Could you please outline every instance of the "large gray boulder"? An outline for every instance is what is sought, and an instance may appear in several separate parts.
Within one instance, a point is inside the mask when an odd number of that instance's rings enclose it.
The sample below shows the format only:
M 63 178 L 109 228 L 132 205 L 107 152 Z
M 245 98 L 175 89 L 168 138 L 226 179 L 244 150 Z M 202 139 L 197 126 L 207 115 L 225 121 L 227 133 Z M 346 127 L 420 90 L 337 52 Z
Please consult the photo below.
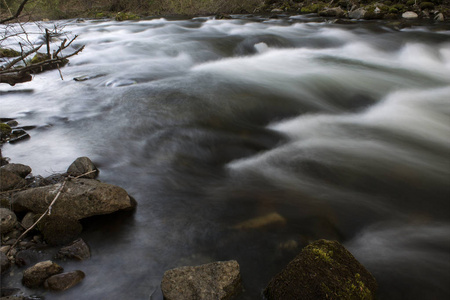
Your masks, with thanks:
M 92 179 L 74 179 L 66 182 L 65 187 L 51 209 L 51 216 L 58 216 L 74 220 L 78 220 L 92 216 L 107 214 L 121 210 L 134 208 L 136 204 L 135 200 L 129 196 L 125 190 L 117 186 L 100 182 Z M 30 189 L 18 192 L 13 197 L 12 203 L 15 211 L 31 211 L 38 214 L 42 214 L 49 206 L 58 193 L 62 183 Z
M 97 177 L 99 173 L 99 171 L 95 165 L 93 163 L 88 157 L 79 157 L 70 165 L 67 171 L 68 174 L 75 177 L 80 176 L 84 174 L 88 173 L 90 173 L 81 177 L 83 178 L 88 178 L 93 179 Z
M 181 300 L 190 299 L 207 300 L 214 299 L 219 300 L 226 299 L 230 299 L 242 290 L 241 282 L 240 269 L 237 261 L 233 261 L 216 262 L 199 266 L 187 267 L 182 267 L 166 271 L 162 279 L 161 288 L 165 300 Z
M 371 299 L 375 299 L 375 292 L 377 288 L 377 284 L 375 278 L 354 258 L 352 254 L 336 241 L 320 240 L 305 247 L 299 255 L 293 260 L 278 274 L 270 281 L 264 293 L 267 300 L 311 299 L 363 299 L 367 300 Z
M 57 264 L 49 260 L 47 261 L 40 262 L 33 266 L 27 269 L 23 273 L 23 278 L 22 283 L 27 287 L 32 288 L 36 288 L 40 286 L 44 283 L 46 279 L 53 275 L 61 273 L 63 270 L 63 268 Z

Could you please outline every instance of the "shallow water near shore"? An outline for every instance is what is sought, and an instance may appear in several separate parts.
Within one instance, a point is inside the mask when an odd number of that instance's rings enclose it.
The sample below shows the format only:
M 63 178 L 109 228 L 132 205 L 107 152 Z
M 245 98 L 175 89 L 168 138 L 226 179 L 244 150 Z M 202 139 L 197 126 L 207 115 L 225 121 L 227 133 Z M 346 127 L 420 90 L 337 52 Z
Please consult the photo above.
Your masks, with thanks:
M 45 176 L 64 171 L 78 156 L 89 156 L 100 169 L 100 180 L 124 187 L 138 202 L 137 212 L 116 214 L 85 222 L 83 237 L 92 249 L 92 259 L 84 262 L 64 262 L 65 270 L 81 269 L 87 274 L 83 283 L 63 293 L 65 299 L 162 299 L 158 286 L 164 271 L 174 267 L 234 259 L 240 263 L 245 290 L 238 299 L 262 299 L 261 293 L 271 277 L 283 268 L 309 241 L 324 238 L 341 241 L 378 280 L 380 299 L 447 299 L 450 295 L 450 73 L 450 25 L 427 24 L 403 28 L 384 22 L 359 22 L 352 24 L 336 24 L 303 16 L 275 18 L 236 16 L 234 20 L 215 20 L 211 18 L 180 20 L 153 19 L 136 22 L 93 21 L 69 21 L 64 30 L 79 35 L 72 48 L 87 45 L 62 71 L 64 81 L 57 70 L 37 75 L 33 81 L 12 87 L 0 85 L 1 117 L 15 118 L 22 126 L 35 125 L 29 140 L 13 145 L 5 144 L 1 151 L 14 162 L 31 165 L 34 175 Z M 247 230 L 235 229 L 238 223 L 274 212 L 282 216 L 287 224 Z M 19 286 L 20 277 L 6 277 L 1 286 Z M 46 299 L 61 299 L 61 293 L 45 293 Z

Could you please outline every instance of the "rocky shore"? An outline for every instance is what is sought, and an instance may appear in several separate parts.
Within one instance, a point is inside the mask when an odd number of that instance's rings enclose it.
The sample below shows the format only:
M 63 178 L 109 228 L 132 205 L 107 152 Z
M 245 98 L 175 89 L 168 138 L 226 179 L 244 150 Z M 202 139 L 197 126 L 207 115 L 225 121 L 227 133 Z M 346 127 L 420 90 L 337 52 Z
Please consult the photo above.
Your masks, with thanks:
M 261 10 L 272 13 L 293 12 L 304 14 L 317 14 L 322 17 L 345 19 L 362 19 L 366 20 L 385 19 L 401 19 L 405 20 L 424 19 L 443 21 L 450 17 L 450 1 L 444 0 L 432 0 L 428 1 L 412 0 L 403 1 L 395 0 L 368 1 L 366 0 L 337 0 L 327 1 L 305 0 L 286 1 L 266 0 Z
M 1 266 L 1 276 L 8 276 L 9 272 L 22 272 L 22 285 L 29 289 L 57 291 L 62 292 L 79 284 L 86 276 L 82 270 L 64 271 L 64 262 L 68 260 L 86 260 L 91 258 L 90 247 L 79 237 L 83 229 L 80 220 L 119 211 L 136 209 L 136 201 L 122 188 L 102 182 L 96 179 L 99 173 L 98 169 L 88 157 L 78 157 L 68 168 L 66 173 L 53 175 L 46 178 L 32 175 L 30 166 L 10 162 L 2 156 L 0 169 L 1 221 L 1 246 L 0 250 Z M 306 247 L 278 274 L 273 277 L 263 292 L 265 299 L 270 300 L 293 299 L 374 299 L 377 288 L 376 279 L 337 241 L 320 240 L 312 243 Z M 239 262 L 235 260 L 213 262 L 198 266 L 182 266 L 166 271 L 162 277 L 161 288 L 162 297 L 167 300 L 206 299 L 234 299 L 245 289 L 245 278 L 241 277 Z M 273 213 L 266 216 L 255 218 L 236 225 L 236 230 L 248 230 L 268 226 L 283 226 L 286 222 L 280 214 Z M 6 287 L 2 286 L 0 300 L 44 299 L 44 296 L 27 296 L 21 291 L 21 287 Z M 22 130 L 14 120 L 9 120 L 2 124 L 1 143 L 16 141 L 15 130 Z M 19 134 L 30 137 L 25 131 Z M 23 138 L 17 141 L 27 140 Z

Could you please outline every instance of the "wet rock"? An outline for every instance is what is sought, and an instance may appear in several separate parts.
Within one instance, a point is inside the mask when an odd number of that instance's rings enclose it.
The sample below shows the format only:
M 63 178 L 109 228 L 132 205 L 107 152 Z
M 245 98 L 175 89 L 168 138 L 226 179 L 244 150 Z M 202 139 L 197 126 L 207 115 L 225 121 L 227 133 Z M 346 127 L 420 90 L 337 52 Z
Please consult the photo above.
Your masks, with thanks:
M 327 8 L 319 12 L 319 16 L 327 17 L 331 17 L 342 18 L 346 16 L 346 12 L 340 7 L 336 7 L 332 8 Z
M 238 224 L 233 227 L 235 229 L 255 229 L 272 226 L 284 226 L 286 223 L 286 219 L 276 212 L 275 212 L 262 216 L 258 217 L 242 222 Z
M 70 165 L 67 171 L 68 174 L 72 176 L 76 177 L 89 172 L 93 172 L 91 173 L 81 177 L 83 178 L 88 178 L 93 179 L 97 177 L 99 173 L 99 171 L 95 165 L 93 163 L 88 157 L 79 157 Z
M 90 258 L 90 251 L 88 246 L 84 241 L 84 240 L 80 238 L 71 243 L 71 244 L 60 249 L 58 253 L 59 256 L 64 257 L 71 258 L 79 260 L 85 260 Z
M 364 8 L 360 8 L 353 10 L 348 13 L 349 18 L 354 19 L 364 19 L 367 12 Z
M 11 133 L 11 138 L 9 141 L 10 144 L 12 144 L 29 139 L 30 137 L 30 136 L 25 130 L 21 129 L 13 129 Z
M 4 168 L 9 165 L 6 165 L 0 168 L 0 191 L 7 191 L 20 188 L 25 187 L 27 183 L 26 180 L 25 180 L 18 175 Z
M 7 233 L 13 230 L 15 227 L 17 223 L 17 218 L 15 214 L 11 210 L 4 208 L 0 208 L 0 221 L 1 219 L 0 228 L 0 232 L 3 234 Z
M 35 222 L 35 220 L 36 214 L 32 212 L 28 212 L 23 218 L 21 222 L 22 226 L 26 229 L 30 228 Z
M 133 209 L 136 205 L 135 200 L 130 197 L 125 190 L 117 186 L 100 182 L 92 179 L 74 179 L 66 182 L 65 186 L 59 197 L 52 207 L 51 215 L 54 217 L 58 216 L 73 220 L 77 220 L 92 216 L 107 214 L 126 209 Z M 62 184 L 55 184 L 42 187 L 33 188 L 15 193 L 12 199 L 12 203 L 14 210 L 21 211 L 32 211 L 41 215 L 48 207 L 55 197 Z
M 79 270 L 54 275 L 45 280 L 44 284 L 44 288 L 56 291 L 63 291 L 68 289 L 74 286 L 83 280 L 85 276 L 85 273 Z
M 63 268 L 57 264 L 49 260 L 47 261 L 41 262 L 27 269 L 23 273 L 23 279 L 22 281 L 24 285 L 30 288 L 36 288 L 42 285 L 46 279 L 53 275 L 63 272 Z
M 416 19 L 418 18 L 418 14 L 412 11 L 408 11 L 402 14 L 402 18 L 409 19 Z
M 39 230 L 42 234 L 44 239 L 48 244 L 53 245 L 60 245 L 65 244 L 75 239 L 81 234 L 82 230 L 82 226 L 78 220 L 58 215 L 45 216 L 37 225 Z
M 10 164 L 3 166 L 2 169 L 5 170 L 9 171 L 23 178 L 24 178 L 29 174 L 31 173 L 32 169 L 28 166 L 22 164 L 10 163 Z
M 7 139 L 10 135 L 12 130 L 10 126 L 10 125 L 4 123 L 0 123 L 0 139 L 2 140 Z
M 274 277 L 263 292 L 267 300 L 294 299 L 374 299 L 375 292 L 377 288 L 377 284 L 373 276 L 354 258 L 352 254 L 336 241 L 319 240 L 304 248 L 300 254 L 289 263 L 287 267 Z
M 272 8 L 271 13 L 281 13 L 285 12 L 281 9 L 277 8 L 273 9 Z
M 166 271 L 164 274 L 161 285 L 161 289 L 166 300 L 191 299 L 207 300 L 212 299 L 229 299 L 241 291 L 241 279 L 239 265 L 237 261 L 216 262 L 204 265 L 191 267 L 182 267 Z
M 0 260 L 1 274 L 2 274 L 7 271 L 10 267 L 10 262 L 8 258 L 5 253 L 1 252 L 0 253 Z
M 14 295 L 20 293 L 20 289 L 16 288 L 8 288 L 2 287 L 1 290 L 1 294 L 0 292 L 1 297 L 13 296 Z

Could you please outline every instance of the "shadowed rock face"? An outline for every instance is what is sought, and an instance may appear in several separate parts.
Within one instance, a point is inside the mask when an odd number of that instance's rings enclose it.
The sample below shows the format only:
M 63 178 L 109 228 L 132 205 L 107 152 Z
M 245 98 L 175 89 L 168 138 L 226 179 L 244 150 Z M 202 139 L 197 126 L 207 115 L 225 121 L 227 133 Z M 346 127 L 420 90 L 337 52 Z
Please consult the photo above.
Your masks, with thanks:
M 354 258 L 352 254 L 336 241 L 319 240 L 305 247 L 299 255 L 284 269 L 271 280 L 264 292 L 265 297 L 269 300 L 320 299 L 374 299 L 377 284 L 375 278 Z
M 216 262 L 199 266 L 189 267 L 182 267 L 166 271 L 164 274 L 161 287 L 165 300 L 192 299 L 219 299 L 229 299 L 241 291 L 241 281 L 239 265 L 235 260 L 232 261 Z

